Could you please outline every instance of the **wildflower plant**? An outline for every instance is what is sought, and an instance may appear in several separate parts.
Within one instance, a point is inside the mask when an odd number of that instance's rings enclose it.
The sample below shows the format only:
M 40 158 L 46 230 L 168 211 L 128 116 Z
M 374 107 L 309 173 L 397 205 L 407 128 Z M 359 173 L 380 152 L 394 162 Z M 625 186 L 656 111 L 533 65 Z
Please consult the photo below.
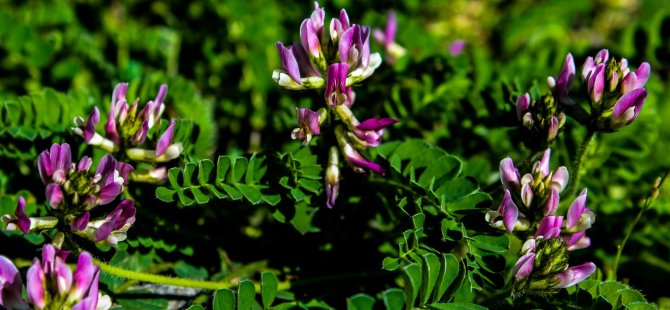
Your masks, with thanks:
M 304 144 L 309 143 L 313 136 L 321 135 L 321 125 L 328 124 L 346 163 L 357 173 L 372 171 L 381 175 L 385 175 L 385 169 L 380 165 L 364 157 L 360 152 L 372 147 L 378 147 L 385 128 L 399 121 L 389 118 L 372 118 L 360 122 L 351 109 L 356 97 L 352 86 L 363 81 L 375 72 L 381 63 L 380 53 L 370 53 L 370 27 L 351 23 L 346 11 L 342 9 L 338 17 L 331 19 L 328 35 L 326 33 L 325 9 L 319 7 L 318 2 L 314 2 L 314 10 L 309 18 L 305 19 L 300 26 L 300 42 L 286 46 L 281 42 L 275 42 L 280 54 L 282 68 L 273 71 L 273 79 L 281 86 L 291 90 L 324 89 L 325 107 L 316 112 L 305 108 L 298 108 L 298 127 L 292 131 L 291 138 L 302 140 Z M 339 160 L 331 150 L 328 155 L 328 166 L 325 179 L 327 207 L 333 208 L 339 192 Z M 391 19 L 386 34 L 389 46 L 393 44 L 395 20 Z
M 354 7 L 330 11 L 342 2 L 307 5 L 270 0 L 232 0 L 145 4 L 141 1 L 106 3 L 7 2 L 0 4 L 0 269 L 0 309 L 363 309 L 653 309 L 667 306 L 664 284 L 670 232 L 666 177 L 670 166 L 667 119 L 667 26 L 670 16 L 659 0 L 591 6 L 558 1 L 489 3 L 485 1 L 358 3 Z

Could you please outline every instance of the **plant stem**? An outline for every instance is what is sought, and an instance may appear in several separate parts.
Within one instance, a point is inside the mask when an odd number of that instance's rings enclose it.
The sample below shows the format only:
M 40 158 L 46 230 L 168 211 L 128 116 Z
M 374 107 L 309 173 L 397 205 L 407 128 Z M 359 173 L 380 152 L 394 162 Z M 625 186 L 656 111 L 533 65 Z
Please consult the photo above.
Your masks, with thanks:
M 99 266 L 101 271 L 108 274 L 132 280 L 174 286 L 196 288 L 210 290 L 227 289 L 235 287 L 238 285 L 228 282 L 218 282 L 198 280 L 174 277 L 146 273 L 129 270 L 113 266 L 96 259 L 94 259 L 94 263 Z M 287 290 L 291 288 L 290 282 L 280 282 L 277 290 L 280 291 Z M 255 283 L 256 291 L 260 293 L 260 285 Z
M 624 247 L 633 232 L 635 227 L 640 220 L 642 216 L 651 206 L 655 200 L 656 196 L 658 195 L 658 191 L 668 175 L 669 171 L 664 174 L 656 184 L 655 184 L 651 194 L 645 198 L 645 201 L 634 220 L 631 223 L 627 229 L 624 238 L 621 242 L 617 247 L 617 253 L 611 270 L 608 275 L 608 280 L 616 280 L 618 268 L 621 256 L 623 252 Z
M 591 143 L 594 139 L 596 131 L 588 128 L 588 131 L 584 139 L 581 144 L 575 159 L 572 169 L 572 174 L 575 176 L 571 183 L 570 190 L 566 192 L 568 197 L 573 196 L 577 190 L 579 186 L 580 179 L 582 172 L 581 170 L 583 161 L 585 157 L 587 151 Z

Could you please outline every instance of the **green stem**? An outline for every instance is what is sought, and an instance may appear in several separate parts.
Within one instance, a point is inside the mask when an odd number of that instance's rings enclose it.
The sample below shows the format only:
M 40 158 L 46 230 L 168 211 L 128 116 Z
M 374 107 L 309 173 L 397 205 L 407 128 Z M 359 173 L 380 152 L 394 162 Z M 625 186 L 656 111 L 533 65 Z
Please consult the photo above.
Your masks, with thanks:
M 570 189 L 571 190 L 567 191 L 569 197 L 573 196 L 579 187 L 580 180 L 582 172 L 582 164 L 588 149 L 591 143 L 594 139 L 596 131 L 588 128 L 588 131 L 584 139 L 581 144 L 575 159 L 572 169 L 572 174 L 575 176 L 571 183 Z
M 617 253 L 611 270 L 608 275 L 608 280 L 616 280 L 618 268 L 623 251 L 625 245 L 632 234 L 636 225 L 640 220 L 643 214 L 650 208 L 658 194 L 658 190 L 663 183 L 670 172 L 666 172 L 661 178 L 660 180 L 654 187 L 651 194 L 646 198 L 644 204 L 640 209 L 635 218 L 628 227 L 625 234 L 624 238 L 621 242 L 617 247 Z
M 96 259 L 94 259 L 94 263 L 99 266 L 101 271 L 108 274 L 132 280 L 174 286 L 196 288 L 210 290 L 227 289 L 235 287 L 237 285 L 227 282 L 218 282 L 198 280 L 158 275 L 134 271 L 112 266 Z M 280 282 L 277 291 L 283 291 L 291 288 L 290 282 Z M 260 291 L 260 285 L 255 283 L 256 291 Z

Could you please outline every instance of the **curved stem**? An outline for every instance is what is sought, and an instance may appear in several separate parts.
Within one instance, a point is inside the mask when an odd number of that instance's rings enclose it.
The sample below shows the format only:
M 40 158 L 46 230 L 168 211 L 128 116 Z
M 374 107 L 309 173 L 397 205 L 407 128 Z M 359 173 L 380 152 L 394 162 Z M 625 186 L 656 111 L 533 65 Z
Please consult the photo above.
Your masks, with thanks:
M 99 266 L 101 271 L 111 275 L 133 280 L 173 286 L 196 288 L 210 290 L 227 289 L 235 287 L 237 285 L 227 282 L 219 282 L 198 280 L 174 277 L 146 273 L 124 269 L 110 265 L 94 258 L 94 263 Z M 289 290 L 291 286 L 290 282 L 280 282 L 277 291 Z M 257 291 L 260 291 L 260 284 L 255 284 Z
M 575 159 L 572 169 L 572 174 L 575 176 L 571 183 L 570 189 L 567 196 L 569 197 L 574 195 L 578 188 L 582 172 L 581 170 L 583 161 L 585 157 L 587 151 L 591 143 L 594 139 L 596 132 L 595 130 L 589 129 L 584 139 L 581 144 Z
M 621 242 L 617 247 L 617 253 L 611 270 L 608 275 L 608 280 L 616 280 L 617 276 L 617 272 L 619 264 L 623 249 L 629 238 L 632 234 L 636 225 L 640 220 L 642 216 L 651 206 L 655 200 L 658 195 L 659 188 L 663 183 L 668 175 L 669 171 L 664 174 L 656 184 L 655 184 L 651 194 L 646 198 L 644 204 L 640 209 L 638 213 L 635 218 L 628 227 L 625 234 L 624 238 Z

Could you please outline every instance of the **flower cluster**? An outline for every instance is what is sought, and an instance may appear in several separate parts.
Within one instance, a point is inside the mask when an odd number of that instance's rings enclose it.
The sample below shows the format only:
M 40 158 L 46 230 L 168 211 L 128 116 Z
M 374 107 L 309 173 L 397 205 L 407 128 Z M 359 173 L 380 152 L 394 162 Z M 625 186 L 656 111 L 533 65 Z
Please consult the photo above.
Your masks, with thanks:
M 359 82 L 370 76 L 381 63 L 381 56 L 377 53 L 370 53 L 370 47 L 369 43 L 370 31 L 369 27 L 350 23 L 348 15 L 344 9 L 340 11 L 339 18 L 332 18 L 330 25 L 329 37 L 326 36 L 325 27 L 325 10 L 315 2 L 313 14 L 303 21 L 300 28 L 300 34 L 301 42 L 286 46 L 281 42 L 276 42 L 280 54 L 282 69 L 273 71 L 273 79 L 280 85 L 288 89 L 298 90 L 323 88 L 325 84 L 323 76 L 329 68 L 329 64 L 344 63 L 349 65 L 345 74 L 347 87 Z
M 179 157 L 183 150 L 182 142 L 174 142 L 175 121 L 171 120 L 170 124 L 161 135 L 153 148 L 146 148 L 148 133 L 158 124 L 165 109 L 164 100 L 167 93 L 167 86 L 163 83 L 154 101 L 149 101 L 139 112 L 139 98 L 130 106 L 126 99 L 128 83 L 118 83 L 114 89 L 112 96 L 104 137 L 96 132 L 96 127 L 100 121 L 100 110 L 95 106 L 87 120 L 77 116 L 74 121 L 77 126 L 72 129 L 74 133 L 84 138 L 87 144 L 95 146 L 114 154 L 119 153 L 134 161 L 140 162 L 157 163 L 167 162 Z M 156 182 L 164 180 L 168 175 L 165 166 L 151 169 L 135 179 Z
M 87 252 L 82 252 L 79 256 L 76 269 L 72 271 L 65 262 L 68 252 L 56 249 L 50 244 L 45 244 L 42 250 L 42 260 L 35 258 L 32 265 L 28 270 L 26 276 L 26 290 L 27 300 L 22 298 L 23 281 L 16 266 L 7 257 L 0 255 L 0 308 L 7 309 L 67 309 L 80 310 L 108 309 L 112 306 L 109 296 L 102 296 L 98 291 L 99 268 L 93 264 L 91 255 Z
M 527 293 L 544 294 L 553 292 L 561 288 L 566 288 L 574 285 L 589 277 L 596 269 L 595 263 L 589 262 L 570 267 L 568 261 L 568 248 L 565 241 L 559 237 L 561 221 L 551 217 L 546 217 L 541 228 L 550 230 L 541 233 L 539 228 L 535 238 L 528 239 L 522 247 L 521 256 L 515 265 L 513 272 L 515 279 L 515 291 L 519 293 Z
M 286 46 L 281 42 L 276 42 L 281 61 L 281 69 L 273 71 L 273 78 L 279 85 L 291 90 L 318 89 L 325 88 L 324 97 L 326 107 L 315 111 L 304 108 L 298 108 L 298 127 L 291 132 L 291 138 L 302 140 L 304 144 L 309 143 L 312 137 L 324 133 L 320 126 L 329 119 L 341 154 L 347 163 L 355 172 L 363 173 L 369 170 L 382 175 L 386 172 L 380 165 L 363 157 L 360 152 L 369 148 L 379 146 L 384 128 L 398 121 L 388 118 L 373 118 L 360 122 L 350 109 L 355 102 L 355 94 L 351 86 L 368 78 L 381 63 L 381 56 L 377 53 L 370 53 L 370 27 L 351 24 L 345 10 L 341 10 L 338 18 L 332 18 L 328 37 L 325 28 L 325 11 L 315 2 L 312 15 L 303 21 L 300 28 L 301 42 Z M 327 199 L 326 205 L 330 208 L 335 204 L 339 188 L 339 159 L 336 151 L 331 148 L 325 180 Z M 392 44 L 395 28 L 395 20 L 391 19 L 384 38 L 388 44 Z
M 590 119 L 587 125 L 598 131 L 613 131 L 631 123 L 637 118 L 644 104 L 647 94 L 645 87 L 651 72 L 650 64 L 644 61 L 634 73 L 628 66 L 628 62 L 624 57 L 619 61 L 610 56 L 608 50 L 603 49 L 593 57 L 588 57 L 582 68 L 581 77 L 586 84 L 590 100 Z M 575 108 L 575 101 L 567 95 L 569 91 L 576 72 L 572 55 L 568 54 L 558 79 L 548 77 L 548 83 L 555 97 L 570 110 Z
M 500 164 L 500 174 L 505 193 L 502 203 L 496 211 L 489 211 L 485 217 L 491 226 L 511 232 L 517 231 L 526 232 L 535 229 L 536 233 L 525 242 L 514 271 L 517 282 L 517 291 L 543 292 L 574 285 L 589 276 L 595 269 L 595 265 L 589 263 L 569 268 L 568 263 L 568 251 L 586 248 L 590 245 L 590 240 L 586 235 L 586 231 L 595 221 L 595 213 L 586 207 L 587 189 L 583 190 L 570 206 L 564 223 L 564 217 L 556 215 L 561 193 L 566 187 L 569 175 L 566 167 L 562 166 L 555 171 L 551 171 L 549 163 L 551 153 L 549 149 L 544 152 L 542 159 L 534 164 L 530 173 L 521 176 L 510 157 L 503 159 Z
M 12 230 L 18 229 L 26 233 L 33 230 L 47 229 L 56 227 L 63 228 L 67 227 L 69 231 L 98 243 L 115 246 L 117 242 L 126 238 L 126 232 L 135 221 L 135 208 L 132 200 L 124 200 L 119 203 L 114 210 L 101 219 L 91 220 L 92 213 L 97 207 L 112 203 L 122 192 L 129 174 L 134 168 L 130 165 L 116 160 L 112 155 L 108 154 L 101 159 L 95 172 L 91 173 L 92 159 L 86 156 L 82 157 L 78 164 L 72 162 L 70 146 L 65 144 L 55 144 L 48 150 L 43 151 L 38 157 L 38 168 L 40 176 L 46 187 L 45 193 L 50 209 L 50 217 L 28 217 L 25 212 L 25 201 L 19 197 L 18 205 L 14 215 L 6 215 L 2 217 L 3 221 L 8 222 L 7 229 Z
M 564 126 L 566 119 L 565 114 L 559 110 L 558 104 L 551 95 L 542 96 L 539 101 L 532 100 L 529 93 L 525 93 L 517 98 L 516 109 L 518 119 L 526 130 L 524 136 L 526 145 L 533 150 L 539 150 L 546 149 L 553 141 L 556 137 L 560 129 Z

